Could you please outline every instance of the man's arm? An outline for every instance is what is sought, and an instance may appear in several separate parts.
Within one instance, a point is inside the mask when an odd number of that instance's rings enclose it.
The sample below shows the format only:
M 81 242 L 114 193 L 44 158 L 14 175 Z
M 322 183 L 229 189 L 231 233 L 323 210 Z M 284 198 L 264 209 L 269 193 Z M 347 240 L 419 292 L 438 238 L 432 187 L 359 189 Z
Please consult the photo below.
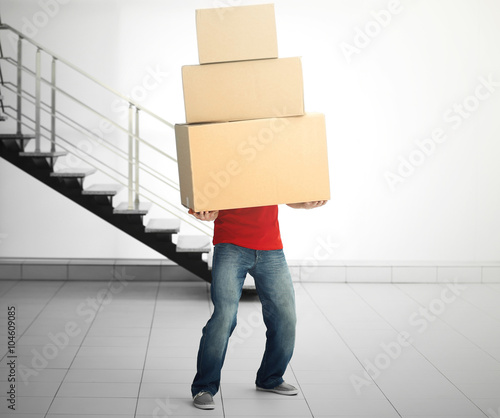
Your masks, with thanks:
M 188 213 L 192 215 L 198 219 L 204 221 L 214 221 L 217 217 L 219 212 L 218 210 L 214 211 L 205 211 L 195 212 L 191 209 L 190 208 Z
M 300 203 L 288 204 L 286 205 L 288 206 L 295 209 L 311 209 L 323 206 L 328 202 L 325 200 L 321 201 L 304 202 Z
M 192 215 L 198 219 L 204 221 L 214 221 L 218 216 L 219 210 L 213 211 L 205 211 L 195 212 L 190 208 L 188 213 Z M 311 209 L 315 208 L 320 207 L 326 204 L 328 202 L 326 200 L 322 201 L 317 201 L 288 204 L 286 205 L 295 209 Z

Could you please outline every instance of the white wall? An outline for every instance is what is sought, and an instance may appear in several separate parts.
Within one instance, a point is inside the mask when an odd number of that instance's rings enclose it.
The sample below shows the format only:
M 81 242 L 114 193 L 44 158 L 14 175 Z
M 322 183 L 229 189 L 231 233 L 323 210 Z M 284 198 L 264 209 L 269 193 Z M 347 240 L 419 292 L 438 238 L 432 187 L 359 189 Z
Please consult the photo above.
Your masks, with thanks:
M 303 56 L 306 110 L 324 112 L 327 123 L 332 199 L 324 208 L 313 211 L 295 211 L 284 206 L 279 213 L 288 259 L 309 259 L 321 245 L 330 245 L 329 259 L 350 262 L 369 260 L 378 262 L 425 261 L 477 262 L 498 261 L 500 253 L 500 85 L 500 3 L 494 0 L 371 0 L 275 0 L 280 57 Z M 180 72 L 181 65 L 197 63 L 194 12 L 196 8 L 263 3 L 268 1 L 210 0 L 187 1 L 77 0 L 3 0 L 0 11 L 3 21 L 19 29 L 30 30 L 35 40 L 114 88 L 130 95 L 152 68 L 161 72 L 161 82 L 140 102 L 171 122 L 184 122 Z M 154 253 L 41 186 L 2 161 L 0 166 L 0 257 L 159 257 Z M 102 108 L 112 113 L 110 98 L 101 98 Z M 496 81 L 496 85 L 480 87 L 488 78 Z M 52 16 L 45 22 L 36 20 L 49 12 Z M 418 142 L 429 151 L 429 156 L 421 153 Z M 167 149 L 172 146 L 173 136 L 165 139 Z M 385 19 L 383 28 L 375 19 Z

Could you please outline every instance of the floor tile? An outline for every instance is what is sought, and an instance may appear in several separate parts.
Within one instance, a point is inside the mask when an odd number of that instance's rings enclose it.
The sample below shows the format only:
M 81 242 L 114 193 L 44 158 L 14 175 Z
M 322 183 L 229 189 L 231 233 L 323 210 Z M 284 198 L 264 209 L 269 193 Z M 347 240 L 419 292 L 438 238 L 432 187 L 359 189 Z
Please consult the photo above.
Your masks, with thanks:
M 90 382 L 106 382 L 131 383 L 140 382 L 142 370 L 136 369 L 135 370 L 127 369 L 112 370 L 108 369 L 72 369 L 67 372 L 64 382 L 79 382 L 83 383 Z
M 117 398 L 101 397 L 103 398 L 68 397 L 56 397 L 51 406 L 49 412 L 51 414 L 63 414 L 70 415 L 77 411 L 81 414 L 105 415 L 108 414 L 134 414 L 137 400 L 133 398 L 119 398 L 118 402 Z
M 493 398 L 482 398 L 474 399 L 474 401 L 489 418 L 496 418 L 500 417 L 500 399 L 498 395 Z
M 465 394 L 444 376 L 434 373 L 435 374 L 405 375 L 398 377 L 388 377 L 384 376 L 376 380 L 378 386 L 387 398 L 391 399 L 432 399 L 436 398 L 457 399 L 463 399 Z
M 195 374 L 194 370 L 153 370 L 145 369 L 143 375 L 142 382 L 157 383 L 172 383 L 191 384 L 193 380 Z
M 33 397 L 54 397 L 59 389 L 60 383 L 59 381 L 53 382 L 35 382 L 33 381 L 26 385 L 22 383 L 18 383 L 16 387 L 16 395 L 18 398 Z M 8 382 L 0 382 L 0 389 L 2 394 L 4 394 L 8 391 L 10 383 Z M 20 402 L 24 402 L 21 399 Z
M 121 337 L 148 337 L 151 330 L 147 327 L 117 327 L 109 326 L 111 327 L 96 326 L 92 326 L 88 332 L 86 337 L 105 337 L 103 336 L 114 337 L 118 336 Z
M 361 393 L 357 393 L 353 385 L 346 381 L 342 384 L 338 383 L 334 384 L 307 384 L 301 383 L 300 387 L 307 400 L 318 398 L 337 399 L 377 399 L 381 400 L 385 399 L 385 396 L 378 386 L 373 385 L 365 390 Z
M 467 283 L 453 303 L 443 303 L 442 292 L 450 284 L 374 283 L 303 283 L 295 285 L 298 317 L 295 353 L 283 378 L 300 389 L 299 395 L 288 398 L 255 390 L 255 378 L 265 347 L 265 332 L 258 298 L 246 295 L 239 304 L 238 325 L 231 338 L 214 411 L 200 411 L 192 406 L 190 387 L 196 371 L 196 357 L 202 329 L 212 310 L 207 284 L 197 282 L 131 282 L 101 305 L 91 305 L 108 286 L 102 282 L 57 282 L 49 278 L 43 281 L 0 281 L 0 303 L 14 301 L 19 308 L 17 352 L 19 362 L 18 417 L 96 417 L 133 418 L 137 407 L 137 417 L 150 417 L 155 413 L 171 418 L 181 416 L 247 417 L 266 416 L 360 418 L 411 418 L 476 417 L 500 418 L 500 303 L 500 285 Z M 0 363 L 0 391 L 5 392 L 8 373 L 5 358 Z M 80 332 L 71 339 L 64 335 L 67 323 L 75 323 Z M 0 343 L 6 342 L 5 312 L 0 312 Z M 396 346 L 401 332 L 408 335 L 407 344 Z M 400 280 L 418 280 L 418 269 Z
M 104 347 L 121 347 L 125 346 L 134 347 L 146 347 L 148 342 L 148 336 L 132 337 L 107 337 L 103 336 L 101 337 L 86 337 L 82 344 L 83 346 Z
M 2 414 L 2 418 L 44 418 L 46 417 L 45 413 L 35 413 L 31 414 L 27 413 L 17 413 L 13 412 L 15 413 L 6 413 Z
M 35 414 L 44 413 L 48 410 L 53 398 L 51 397 L 20 397 L 16 399 L 16 414 Z M 5 404 L 2 404 L 2 408 L 7 409 Z M 2 418 L 3 418 L 3 411 L 2 412 Z
M 473 418 L 480 417 L 484 418 L 484 415 L 479 408 L 466 398 L 461 399 L 451 398 L 432 398 L 427 399 L 423 398 L 417 399 L 405 399 L 390 399 L 396 409 L 400 412 L 402 416 L 413 415 L 427 417 L 430 415 L 443 415 L 448 416 Z
M 144 361 L 143 356 L 111 356 L 77 356 L 74 360 L 71 366 L 74 369 L 98 369 L 102 368 L 113 369 L 143 369 Z
M 192 369 L 194 370 L 196 366 L 194 358 L 184 357 L 179 357 L 181 358 L 163 356 L 157 357 L 149 356 L 146 360 L 145 369 L 160 370 L 187 370 Z
M 303 384 L 344 384 L 348 383 L 350 384 L 352 376 L 363 376 L 364 369 L 356 369 L 352 370 L 329 371 L 319 370 L 293 370 L 293 372 L 296 377 L 297 381 Z
M 189 358 L 192 360 L 196 358 L 198 350 L 198 344 L 187 347 L 179 346 L 170 346 L 168 347 L 160 345 L 155 345 L 149 344 L 147 351 L 148 356 L 155 357 L 169 357 L 180 358 L 184 357 Z
M 221 392 L 224 399 L 250 399 L 258 402 L 262 400 L 283 400 L 283 395 L 272 393 L 260 391 L 256 390 L 256 386 L 251 384 L 245 383 L 230 383 L 226 384 L 221 384 Z M 301 390 L 299 388 L 299 393 L 293 396 L 293 399 L 304 399 L 304 396 Z
M 182 398 L 171 398 L 167 396 L 155 399 L 149 398 L 140 398 L 137 404 L 137 416 L 159 416 L 176 417 L 183 416 L 224 417 L 222 403 L 218 397 L 214 397 L 214 401 L 216 405 L 215 410 L 199 410 L 193 406 L 191 397 L 187 396 Z
M 140 391 L 139 396 L 141 398 L 162 398 L 160 397 L 178 398 L 180 399 L 191 395 L 191 383 L 175 383 L 143 382 L 140 387 Z
M 344 414 L 363 415 L 367 417 L 370 417 L 374 415 L 383 415 L 387 418 L 399 417 L 398 413 L 387 399 L 369 399 L 365 398 L 355 399 L 346 399 L 334 398 L 332 399 L 323 397 L 319 398 L 314 397 L 312 398 L 307 398 L 307 402 L 314 416 L 318 415 L 318 416 L 331 414 L 333 412 L 340 415 Z
M 25 368 L 18 367 L 18 381 L 19 385 L 24 386 L 31 384 L 33 382 L 60 382 L 63 380 L 67 370 L 62 368 L 58 369 L 44 368 L 35 368 L 28 364 L 24 366 Z M 0 381 L 7 381 L 7 377 L 8 373 L 6 368 L 0 368 Z M 20 362 L 19 366 L 23 364 Z
M 101 397 L 118 398 L 137 398 L 139 391 L 139 382 L 130 383 L 112 382 L 89 382 L 85 383 L 71 382 L 64 382 L 61 386 L 57 394 L 58 397 L 74 397 L 97 398 Z
M 288 397 L 284 399 L 260 399 L 257 401 L 250 399 L 224 399 L 224 411 L 226 416 L 280 416 L 284 417 L 307 416 L 311 416 L 309 406 L 303 399 L 292 397 Z
M 70 415 L 64 414 L 46 414 L 48 415 L 44 418 L 64 418 L 62 417 L 69 418 L 98 418 L 96 417 L 103 418 L 135 418 L 133 413 L 129 413 L 131 414 L 118 414 L 120 415 L 112 414 L 98 414 L 100 415 L 92 414 L 74 414 Z
M 142 357 L 144 358 L 147 351 L 147 347 L 112 347 L 80 346 L 78 352 L 78 356 L 81 357 L 116 356 L 131 356 Z
M 500 407 L 500 383 L 496 384 L 480 383 L 476 383 L 474 384 L 470 383 L 468 384 L 457 384 L 457 387 L 468 397 L 473 400 L 482 399 L 497 399 Z
M 55 345 L 54 342 L 49 332 L 47 334 L 39 335 L 25 335 L 21 336 L 18 340 L 18 346 L 25 346 L 27 345 L 34 346 L 41 348 Z M 82 332 L 79 332 L 79 328 L 75 328 L 75 330 L 67 340 L 64 336 L 64 342 L 59 345 L 79 346 L 82 342 L 86 335 Z

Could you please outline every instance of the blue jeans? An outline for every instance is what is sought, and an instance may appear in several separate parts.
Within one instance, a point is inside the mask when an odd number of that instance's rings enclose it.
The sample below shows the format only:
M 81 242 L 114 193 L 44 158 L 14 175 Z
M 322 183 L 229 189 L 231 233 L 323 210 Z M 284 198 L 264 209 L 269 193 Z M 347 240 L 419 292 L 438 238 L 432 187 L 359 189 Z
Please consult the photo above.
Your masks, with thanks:
M 222 243 L 216 245 L 214 249 L 211 290 L 211 296 L 214 307 L 213 313 L 203 330 L 197 358 L 197 373 L 191 387 L 193 396 L 203 390 L 215 395 L 219 389 L 222 368 L 227 350 L 229 338 L 236 326 L 238 306 L 247 272 L 254 278 L 257 291 L 262 305 L 263 318 L 267 329 L 265 351 L 255 382 L 257 386 L 267 389 L 273 388 L 283 383 L 283 375 L 292 356 L 295 342 L 295 333 L 296 319 L 294 290 L 289 270 L 282 250 L 254 250 L 230 244 Z

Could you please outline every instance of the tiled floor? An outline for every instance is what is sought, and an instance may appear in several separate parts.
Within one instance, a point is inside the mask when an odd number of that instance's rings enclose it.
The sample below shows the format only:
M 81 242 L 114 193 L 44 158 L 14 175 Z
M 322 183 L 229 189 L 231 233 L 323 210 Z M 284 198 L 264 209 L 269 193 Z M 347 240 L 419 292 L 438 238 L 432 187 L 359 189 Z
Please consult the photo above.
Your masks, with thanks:
M 255 391 L 253 383 L 264 345 L 264 331 L 258 298 L 246 295 L 240 303 L 239 324 L 232 338 L 214 411 L 199 411 L 191 405 L 189 386 L 194 374 L 196 352 L 202 328 L 210 313 L 208 286 L 204 283 L 136 282 L 123 280 L 107 288 L 106 282 L 0 281 L 0 345 L 3 356 L 7 349 L 8 307 L 15 306 L 17 380 L 14 412 L 9 410 L 7 400 L 9 370 L 6 356 L 2 359 L 0 373 L 0 417 L 115 417 L 250 417 L 273 416 L 293 417 L 382 418 L 400 417 L 411 418 L 479 417 L 500 418 L 500 284 L 335 284 L 317 283 L 295 284 L 299 319 L 296 350 L 285 379 L 300 388 L 299 396 L 289 397 Z

